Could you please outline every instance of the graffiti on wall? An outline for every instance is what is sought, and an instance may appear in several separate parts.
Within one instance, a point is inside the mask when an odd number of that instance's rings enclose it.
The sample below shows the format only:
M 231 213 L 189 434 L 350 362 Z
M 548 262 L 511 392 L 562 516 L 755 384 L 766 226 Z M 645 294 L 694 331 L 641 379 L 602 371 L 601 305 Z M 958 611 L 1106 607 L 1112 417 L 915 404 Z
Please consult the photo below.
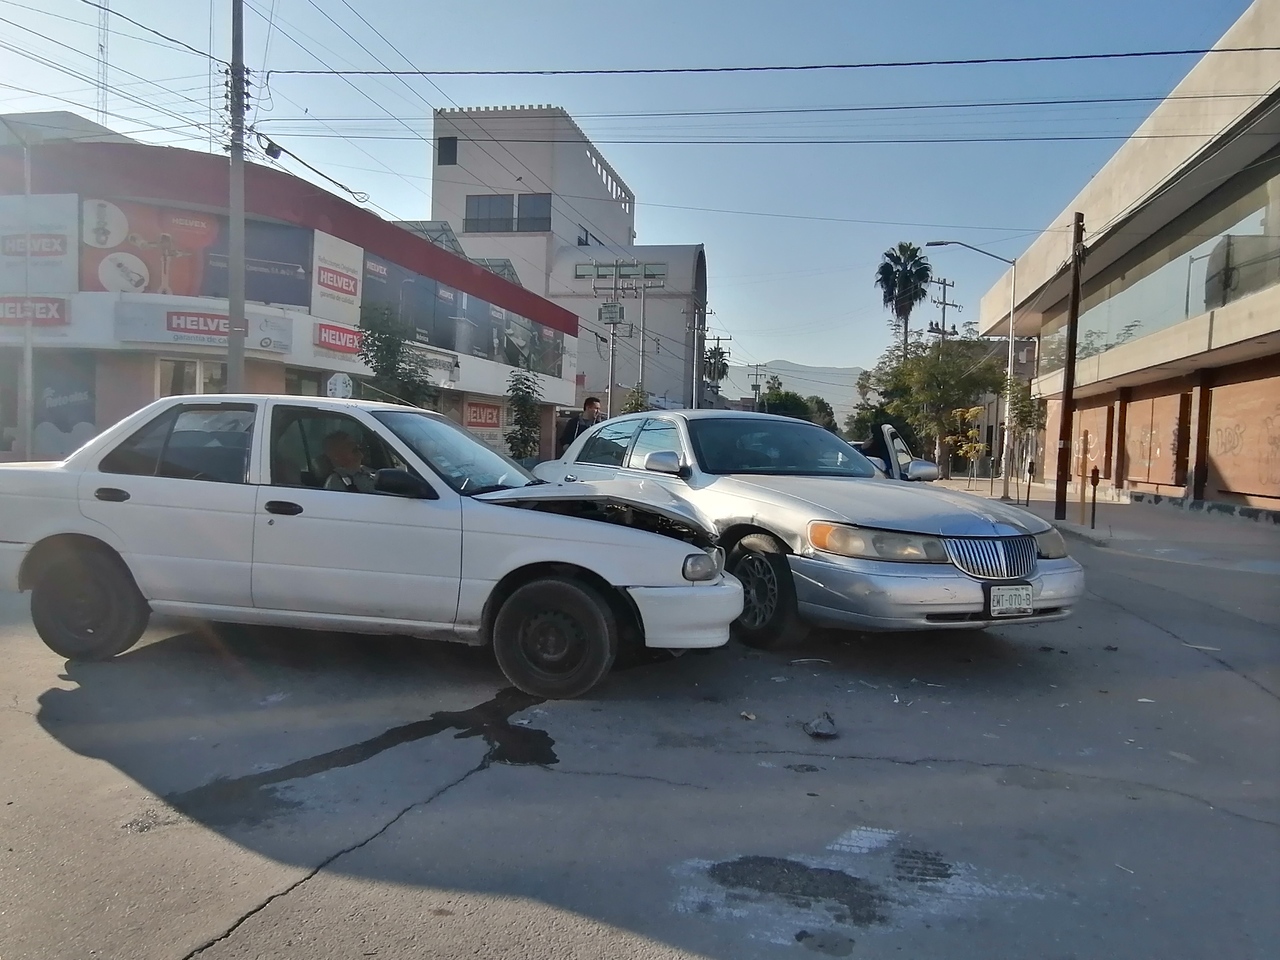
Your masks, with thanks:
M 1212 451 L 1215 456 L 1234 457 L 1243 449 L 1246 430 L 1245 425 L 1238 423 L 1215 428 L 1213 438 Z

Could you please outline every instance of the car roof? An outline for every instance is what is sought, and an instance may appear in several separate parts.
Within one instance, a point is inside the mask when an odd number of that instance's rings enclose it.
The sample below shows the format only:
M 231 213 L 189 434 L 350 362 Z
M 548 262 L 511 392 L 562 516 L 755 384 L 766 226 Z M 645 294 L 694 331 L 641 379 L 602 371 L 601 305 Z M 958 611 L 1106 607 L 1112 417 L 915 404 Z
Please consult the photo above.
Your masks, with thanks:
M 652 410 L 644 413 L 630 414 L 612 418 L 614 420 L 644 416 L 675 416 L 690 421 L 713 419 L 725 419 L 749 421 L 765 421 L 798 423 L 816 426 L 813 422 L 779 415 L 757 412 L 704 408 L 697 409 L 672 409 Z
M 340 398 L 278 394 L 258 394 L 240 393 L 230 394 L 181 395 L 164 399 L 175 403 L 186 402 L 260 402 L 266 400 L 286 402 L 297 405 L 311 405 L 329 408 L 354 408 L 368 410 L 378 410 L 413 411 L 434 414 L 434 412 L 407 404 Z

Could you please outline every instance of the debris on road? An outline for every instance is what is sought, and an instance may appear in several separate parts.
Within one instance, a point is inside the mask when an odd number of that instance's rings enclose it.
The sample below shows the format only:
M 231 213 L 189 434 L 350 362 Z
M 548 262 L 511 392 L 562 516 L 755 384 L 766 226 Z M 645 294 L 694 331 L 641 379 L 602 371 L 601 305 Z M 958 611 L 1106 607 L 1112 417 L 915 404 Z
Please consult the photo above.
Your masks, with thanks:
M 1104 647 L 1105 651 L 1114 652 L 1118 651 L 1119 647 L 1115 645 L 1107 645 Z
M 785 676 L 774 676 L 770 678 L 772 682 L 776 682 L 778 683 L 782 682 L 786 682 L 789 678 Z
M 753 721 L 756 719 L 756 714 L 745 711 L 741 711 L 740 716 L 741 718 L 746 720 Z
M 833 719 L 828 712 L 824 712 L 816 718 L 803 724 L 802 728 L 806 734 L 815 739 L 831 739 L 837 737 L 838 733 Z
M 864 680 L 859 680 L 859 682 L 865 686 L 869 687 L 869 688 L 878 690 L 880 688 L 876 685 L 868 682 Z
M 1047 645 L 1043 645 L 1039 648 L 1041 652 L 1052 652 L 1054 649 L 1054 647 Z
M 1171 750 L 1167 751 L 1170 756 L 1188 763 L 1195 764 L 1199 763 L 1194 758 L 1187 754 L 1180 752 Z
M 1137 702 L 1142 703 L 1154 703 L 1155 701 L 1149 698 L 1138 698 Z
M 790 661 L 791 665 L 810 663 L 819 663 L 830 664 L 832 661 L 821 658 L 801 658 Z
M 1202 651 L 1213 652 L 1220 652 L 1220 648 L 1210 646 L 1193 644 L 1184 642 L 1184 646 Z
M 1120 869 L 1123 870 L 1131 875 L 1135 873 L 1134 871 L 1117 863 L 1113 864 Z

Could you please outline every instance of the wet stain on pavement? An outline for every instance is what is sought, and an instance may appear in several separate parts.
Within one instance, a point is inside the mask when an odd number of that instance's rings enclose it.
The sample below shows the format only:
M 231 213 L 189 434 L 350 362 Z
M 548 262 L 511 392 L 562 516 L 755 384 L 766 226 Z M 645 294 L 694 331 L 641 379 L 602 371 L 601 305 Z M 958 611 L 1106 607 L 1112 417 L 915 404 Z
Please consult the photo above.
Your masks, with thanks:
M 818 900 L 832 901 L 843 906 L 848 915 L 840 918 L 842 922 L 864 927 L 888 922 L 883 909 L 889 900 L 878 884 L 842 871 L 823 867 L 813 867 L 799 861 L 767 856 L 743 856 L 733 860 L 713 864 L 707 872 L 711 880 L 728 889 L 745 890 L 778 897 L 795 907 L 808 907 Z
M 800 930 L 795 935 L 795 940 L 807 949 L 827 956 L 838 957 L 846 957 L 851 955 L 855 944 L 854 940 L 846 936 L 828 931 L 812 932 L 808 930 Z
M 799 773 L 811 773 L 822 772 L 824 768 L 816 765 L 805 763 L 800 763 L 796 764 L 790 764 L 786 765 L 786 769 Z
M 954 874 L 951 865 L 938 853 L 922 850 L 901 849 L 895 852 L 894 859 L 895 878 L 899 880 L 914 883 L 922 883 L 949 880 Z
M 509 687 L 490 700 L 463 711 L 440 711 L 423 720 L 395 727 L 370 739 L 258 773 L 235 778 L 220 778 L 193 789 L 168 795 L 165 800 L 187 816 L 213 826 L 256 825 L 303 804 L 280 795 L 274 788 L 278 785 L 364 762 L 391 748 L 456 729 L 455 739 L 482 737 L 490 747 L 482 765 L 497 764 L 550 766 L 558 762 L 552 738 L 544 731 L 511 724 L 511 716 L 544 701 Z

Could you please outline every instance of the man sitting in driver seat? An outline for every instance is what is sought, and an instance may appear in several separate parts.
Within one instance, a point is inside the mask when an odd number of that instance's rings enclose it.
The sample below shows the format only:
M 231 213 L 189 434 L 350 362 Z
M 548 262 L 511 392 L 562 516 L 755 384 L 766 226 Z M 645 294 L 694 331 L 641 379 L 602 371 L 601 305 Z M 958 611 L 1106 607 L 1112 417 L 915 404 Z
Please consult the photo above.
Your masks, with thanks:
M 324 441 L 324 453 L 333 466 L 333 471 L 325 481 L 324 488 L 328 490 L 370 493 L 375 491 L 375 476 L 372 470 L 364 466 L 362 450 L 354 438 L 346 432 L 339 430 L 328 435 Z

